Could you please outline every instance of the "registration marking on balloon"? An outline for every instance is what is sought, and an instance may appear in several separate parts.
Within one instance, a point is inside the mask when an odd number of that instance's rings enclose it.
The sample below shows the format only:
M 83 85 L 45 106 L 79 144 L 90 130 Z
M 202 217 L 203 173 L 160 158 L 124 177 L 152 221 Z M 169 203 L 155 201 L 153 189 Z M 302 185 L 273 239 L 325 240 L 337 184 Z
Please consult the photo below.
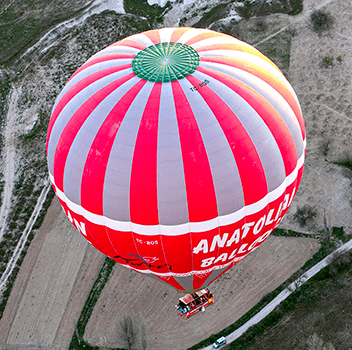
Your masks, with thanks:
M 189 28 L 162 28 L 133 35 L 111 45 L 94 55 L 73 74 L 56 100 L 48 128 L 47 155 L 50 181 L 68 219 L 93 246 L 122 265 L 141 273 L 152 274 L 179 290 L 194 290 L 205 287 L 262 244 L 279 223 L 290 207 L 303 175 L 306 142 L 304 122 L 297 97 L 293 89 L 276 65 L 252 46 L 228 35 L 205 29 Z

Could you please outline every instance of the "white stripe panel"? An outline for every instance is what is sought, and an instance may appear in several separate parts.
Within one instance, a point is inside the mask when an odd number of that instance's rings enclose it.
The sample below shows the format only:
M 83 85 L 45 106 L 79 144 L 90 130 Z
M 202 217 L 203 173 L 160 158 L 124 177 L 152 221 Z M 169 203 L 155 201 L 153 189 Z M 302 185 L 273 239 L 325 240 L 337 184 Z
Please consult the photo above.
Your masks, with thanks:
M 92 74 L 96 72 L 110 67 L 127 64 L 127 63 L 131 63 L 133 61 L 130 59 L 122 59 L 120 60 L 109 60 L 102 62 L 96 64 L 88 67 L 77 74 L 66 84 L 64 88 L 59 95 L 56 100 L 53 110 L 61 98 L 67 91 L 70 88 L 81 80 Z M 124 76 L 132 72 L 132 68 L 127 68 L 128 71 L 122 70 L 119 72 L 124 72 Z
M 178 82 L 187 96 L 188 102 L 192 110 L 200 132 L 206 152 L 209 163 L 216 196 L 218 215 L 225 215 L 238 210 L 244 206 L 244 201 L 242 183 L 236 162 L 230 145 L 217 119 L 204 98 L 197 91 L 191 91 L 192 85 L 187 79 L 182 79 Z M 218 82 L 205 75 L 205 77 L 210 79 L 211 89 L 213 84 Z M 202 74 L 194 71 L 193 76 Z M 205 78 L 203 73 L 202 77 L 201 81 Z M 231 98 L 235 95 L 231 92 Z
M 57 196 L 64 202 L 65 202 L 69 209 L 83 216 L 89 221 L 95 224 L 104 225 L 112 229 L 124 232 L 128 232 L 132 229 L 136 233 L 148 236 L 161 232 L 165 235 L 179 235 L 189 233 L 189 227 L 192 232 L 201 232 L 214 229 L 220 224 L 222 226 L 232 224 L 242 219 L 247 215 L 251 215 L 265 208 L 267 204 L 273 202 L 283 194 L 288 186 L 296 180 L 299 169 L 304 165 L 304 154 L 298 160 L 296 167 L 293 172 L 286 177 L 280 186 L 279 186 L 257 202 L 242 208 L 236 212 L 222 216 L 203 222 L 194 222 L 171 226 L 161 225 L 156 225 L 146 226 L 137 224 L 130 222 L 124 222 L 110 219 L 103 216 L 92 213 L 88 211 L 79 205 L 69 200 L 63 192 L 56 187 L 53 176 L 49 173 L 50 180 L 55 188 Z M 304 143 L 304 148 L 307 146 Z
M 259 67 L 266 71 L 270 74 L 274 76 L 284 84 L 290 92 L 291 94 L 295 96 L 295 94 L 292 87 L 287 80 L 280 70 L 279 70 L 265 60 L 261 58 L 250 53 L 232 50 L 210 50 L 208 51 L 200 52 L 199 54 L 201 58 L 204 57 L 223 57 L 232 59 L 236 59 Z M 200 64 L 203 64 L 202 60 Z
M 206 78 L 210 79 L 209 87 L 232 111 L 244 128 L 253 144 L 262 164 L 266 179 L 266 183 L 269 191 L 275 189 L 283 180 L 286 176 L 284 162 L 278 145 L 272 132 L 260 116 L 251 105 L 251 104 L 238 94 L 234 93 L 232 89 L 219 80 L 207 76 L 209 75 L 196 71 L 192 75 L 202 81 Z
M 267 83 L 253 74 L 247 72 L 237 68 L 223 64 L 218 63 L 206 62 L 201 62 L 200 66 L 212 69 L 218 72 L 222 72 L 243 82 L 247 85 L 255 90 L 269 102 L 279 113 L 285 122 L 289 129 L 292 135 L 297 143 L 296 137 L 298 136 L 300 141 L 302 138 L 302 134 L 299 123 L 295 114 L 288 103 L 280 93 Z M 286 113 L 282 113 L 283 110 Z M 296 147 L 298 146 L 296 143 Z
M 126 38 L 124 39 L 132 40 L 141 44 L 145 45 L 147 47 L 155 44 L 143 33 L 139 33 Z
M 233 44 L 246 47 L 251 48 L 259 52 L 259 51 L 252 46 L 248 44 L 233 37 L 227 36 L 226 37 L 221 35 L 221 37 L 219 34 L 219 36 L 207 38 L 199 41 L 191 45 L 194 49 L 199 49 L 205 46 L 221 44 Z
M 134 77 L 126 82 L 117 89 L 113 91 L 101 101 L 93 111 L 89 115 L 75 136 L 66 159 L 64 170 L 64 181 L 63 185 L 64 191 L 69 198 L 76 203 L 80 203 L 81 193 L 81 181 L 83 174 L 85 163 L 93 142 L 102 125 L 116 104 L 123 96 L 127 94 L 130 89 L 134 87 L 139 80 L 138 77 Z M 122 221 L 125 218 L 121 217 Z
M 297 104 L 299 105 L 298 99 L 292 87 L 280 70 L 265 60 L 259 57 L 249 53 L 232 50 L 210 50 L 199 53 L 200 57 L 220 57 L 231 58 L 235 59 L 255 65 L 266 71 L 270 74 L 274 76 L 282 82 L 290 92 L 296 101 Z M 201 64 L 206 63 L 201 61 Z
M 48 161 L 49 169 L 53 169 L 53 159 L 55 152 L 56 146 L 62 132 L 66 126 L 67 123 L 78 109 L 96 93 L 105 88 L 109 84 L 126 75 L 128 70 L 128 73 L 132 72 L 131 67 L 130 69 L 117 72 L 104 77 L 87 86 L 74 96 L 64 107 L 61 111 L 56 120 L 52 128 L 50 136 L 48 143 Z M 133 84 L 140 79 L 136 76 L 126 82 L 132 81 Z M 66 87 L 63 91 L 67 92 Z
M 91 61 L 91 60 L 103 55 L 108 55 L 117 53 L 121 53 L 136 54 L 142 50 L 135 48 L 131 47 L 126 44 L 127 45 L 122 45 L 110 46 L 97 53 L 88 60 L 87 62 Z
M 163 29 L 159 29 L 159 33 L 161 41 L 161 43 L 164 42 L 170 42 L 171 37 L 173 32 L 174 32 L 175 28 L 161 28 Z
M 192 28 L 190 29 L 184 33 L 183 34 L 178 40 L 179 43 L 185 43 L 189 40 L 198 35 L 203 33 L 208 32 L 208 30 L 196 28 Z
M 230 66 L 225 64 L 201 61 L 200 66 L 212 69 L 218 72 L 222 72 L 228 75 L 236 78 L 244 82 L 249 86 L 258 86 L 258 88 L 264 91 L 268 91 L 268 95 L 273 95 L 275 100 L 278 99 L 277 104 L 286 110 L 289 109 L 290 118 L 298 123 L 297 119 L 294 113 L 289 105 L 279 92 L 272 87 L 266 82 L 255 75 L 238 68 Z M 290 88 L 290 92 L 293 91 L 292 87 L 287 84 L 287 80 L 283 81 L 282 76 L 280 80 L 284 85 L 285 87 Z M 267 69 L 262 67 L 261 65 L 256 65 L 260 69 Z M 275 77 L 280 78 L 279 76 L 275 75 Z M 268 63 L 264 61 L 266 65 Z M 261 61 L 257 63 L 262 63 Z

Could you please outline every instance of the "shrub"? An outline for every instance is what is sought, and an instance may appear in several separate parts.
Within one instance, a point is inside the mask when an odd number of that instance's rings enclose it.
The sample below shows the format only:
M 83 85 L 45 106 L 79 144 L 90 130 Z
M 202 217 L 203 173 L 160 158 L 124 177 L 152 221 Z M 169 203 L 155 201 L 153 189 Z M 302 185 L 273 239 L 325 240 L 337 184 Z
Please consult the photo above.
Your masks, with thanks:
M 328 68 L 333 66 L 333 57 L 327 56 L 326 56 L 322 59 L 322 63 L 323 67 Z
M 340 55 L 336 57 L 336 60 L 340 63 L 342 63 L 343 59 L 341 55 Z
M 331 29 L 334 23 L 334 20 L 330 13 L 326 12 L 323 10 L 314 10 L 310 16 L 310 20 L 311 20 L 313 26 L 313 30 L 319 34 L 320 34 L 325 31 L 327 31 Z
M 338 162 L 334 162 L 334 164 L 340 165 L 348 168 L 351 170 L 352 170 L 352 156 L 349 154 L 345 154 L 343 158 L 339 161 Z
M 329 268 L 329 273 L 334 276 L 338 274 L 344 267 L 350 266 L 351 262 L 351 257 L 349 253 L 347 252 L 335 252 L 331 257 L 329 263 L 330 263 Z
M 254 24 L 256 28 L 260 30 L 264 30 L 267 29 L 268 26 L 266 21 L 264 17 L 259 17 L 255 18 Z
M 294 215 L 294 219 L 297 220 L 300 226 L 303 227 L 305 226 L 315 218 L 317 214 L 316 209 L 308 205 L 304 205 L 303 207 L 297 209 L 296 213 Z

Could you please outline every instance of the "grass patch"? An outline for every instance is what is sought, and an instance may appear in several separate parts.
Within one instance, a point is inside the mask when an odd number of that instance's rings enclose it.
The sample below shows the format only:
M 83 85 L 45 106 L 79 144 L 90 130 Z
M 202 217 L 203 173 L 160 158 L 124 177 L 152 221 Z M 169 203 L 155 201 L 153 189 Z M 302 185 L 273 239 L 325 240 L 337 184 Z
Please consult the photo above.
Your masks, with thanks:
M 346 155 L 342 160 L 335 162 L 334 163 L 334 164 L 342 166 L 347 168 L 351 170 L 352 170 L 352 156 L 348 155 Z
M 306 237 L 315 238 L 317 237 L 310 235 L 312 234 L 307 234 L 290 230 L 278 228 L 274 228 L 276 229 L 272 232 L 272 235 L 276 236 L 293 237 Z
M 248 19 L 251 17 L 266 16 L 270 14 L 277 13 L 283 13 L 291 15 L 295 15 L 299 13 L 303 10 L 303 0 L 281 0 L 268 2 L 262 1 L 256 1 L 252 2 L 252 1 L 245 0 L 241 2 L 245 5 L 244 6 L 238 7 L 237 11 L 242 18 Z
M 8 0 L 7 3 L 2 5 L 7 9 L 0 15 L 0 65 L 10 65 L 20 54 L 24 53 L 26 49 L 36 43 L 41 36 L 59 23 L 78 16 L 85 8 L 76 8 L 74 3 L 61 0 L 56 1 L 49 4 L 37 1 L 28 0 L 24 0 L 20 2 L 11 2 Z
M 172 8 L 172 7 L 169 1 L 163 8 L 156 4 L 152 5 L 148 4 L 147 0 L 124 0 L 124 8 L 126 13 L 133 14 L 138 16 L 147 18 L 147 19 L 150 24 L 150 28 L 152 28 L 163 22 L 163 15 Z
M 344 234 L 344 231 L 343 227 L 333 227 L 332 230 L 332 234 L 343 242 L 346 243 L 348 241 L 348 237 Z
M 227 16 L 228 8 L 228 6 L 232 3 L 226 3 L 224 4 L 220 4 L 214 7 L 210 10 L 204 13 L 202 17 L 193 27 L 200 28 L 206 28 L 216 21 L 221 19 Z M 181 21 L 179 25 L 182 25 Z
M 104 287 L 107 282 L 109 277 L 116 262 L 108 257 L 106 257 L 102 267 L 83 308 L 81 314 L 77 323 L 76 330 L 74 334 L 70 344 L 69 349 L 75 349 L 79 350 L 83 348 L 88 349 L 99 349 L 99 347 L 93 347 L 86 343 L 83 339 L 84 332 L 95 305 Z
M 229 1 L 220 4 L 212 8 L 208 11 L 204 13 L 202 17 L 193 27 L 202 28 L 207 28 L 217 21 L 227 17 L 227 16 L 234 7 L 239 16 L 247 20 L 253 17 L 261 17 L 276 13 L 283 13 L 292 15 L 297 14 L 303 10 L 303 0 L 282 0 L 267 2 L 241 0 L 239 1 Z M 180 25 L 190 19 L 186 17 L 180 20 Z

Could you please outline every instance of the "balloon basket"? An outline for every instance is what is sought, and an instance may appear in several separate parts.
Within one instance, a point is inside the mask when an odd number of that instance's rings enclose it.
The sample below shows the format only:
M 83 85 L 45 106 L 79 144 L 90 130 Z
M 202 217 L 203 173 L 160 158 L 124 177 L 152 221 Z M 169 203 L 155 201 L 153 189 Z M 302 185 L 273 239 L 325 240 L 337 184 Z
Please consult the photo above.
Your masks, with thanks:
M 206 307 L 207 307 L 214 303 L 214 295 L 210 292 L 208 287 L 197 292 L 187 294 L 179 299 L 179 303 L 175 307 L 179 316 L 184 319 L 187 319 L 193 316 L 199 312 L 204 312 Z

